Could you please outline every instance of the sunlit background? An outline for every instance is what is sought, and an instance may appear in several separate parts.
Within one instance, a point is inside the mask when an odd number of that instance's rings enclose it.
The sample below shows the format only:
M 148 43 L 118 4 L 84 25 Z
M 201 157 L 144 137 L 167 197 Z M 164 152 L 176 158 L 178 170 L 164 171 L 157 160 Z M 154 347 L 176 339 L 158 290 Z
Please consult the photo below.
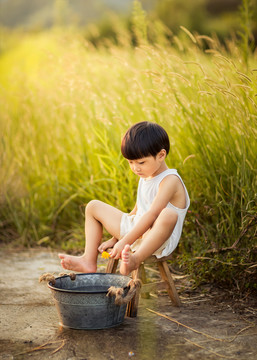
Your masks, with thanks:
M 90 37 L 96 41 L 100 38 L 105 37 L 114 38 L 117 31 L 116 25 L 114 19 L 119 19 L 129 30 L 131 27 L 131 18 L 133 6 L 133 0 L 96 0 L 92 1 L 88 0 L 36 0 L 29 2 L 26 0 L 0 0 L 0 21 L 1 25 L 10 28 L 18 28 L 25 29 L 29 31 L 37 31 L 51 27 L 56 24 L 66 26 L 78 26 L 82 28 L 86 35 Z M 185 0 L 142 0 L 141 4 L 148 16 L 150 27 L 152 21 L 158 19 L 175 34 L 177 34 L 181 25 L 192 31 L 196 31 L 203 34 L 208 35 L 215 33 L 222 38 L 229 36 L 240 30 L 240 19 L 239 10 L 242 6 L 244 1 L 240 0 L 196 0 L 192 2 Z M 257 32 L 257 13 L 256 0 L 246 1 L 251 5 L 252 17 L 252 32 L 256 38 Z
M 185 182 L 191 197 L 191 204 L 180 244 L 174 256 L 178 267 L 194 274 L 195 284 L 212 280 L 246 289 L 255 287 L 256 261 L 257 188 L 256 171 L 257 68 L 256 49 L 257 25 L 256 0 L 154 0 L 148 1 L 90 0 L 0 0 L 0 165 L 0 243 L 12 246 L 37 246 L 58 247 L 71 252 L 84 250 L 84 209 L 87 202 L 94 198 L 103 200 L 125 211 L 129 211 L 135 203 L 137 180 L 120 154 L 120 140 L 127 128 L 136 122 L 145 120 L 158 122 L 169 132 L 172 149 L 167 161 L 169 166 L 177 168 Z

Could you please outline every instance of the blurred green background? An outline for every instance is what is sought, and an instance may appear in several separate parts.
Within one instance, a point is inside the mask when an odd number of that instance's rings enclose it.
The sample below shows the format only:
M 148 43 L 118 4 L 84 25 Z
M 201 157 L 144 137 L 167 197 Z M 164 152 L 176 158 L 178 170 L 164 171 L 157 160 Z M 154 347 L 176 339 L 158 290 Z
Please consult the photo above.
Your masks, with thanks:
M 57 23 L 64 25 L 76 25 L 84 28 L 90 31 L 90 25 L 95 29 L 95 25 L 97 24 L 99 35 L 104 37 L 109 36 L 115 36 L 115 29 L 116 25 L 113 20 L 115 16 L 125 23 L 128 28 L 130 26 L 131 16 L 133 5 L 133 0 L 96 0 L 92 1 L 78 0 L 36 0 L 29 2 L 26 0 L 0 0 L 0 23 L 9 28 L 21 28 L 32 31 L 36 31 L 50 27 Z M 196 31 L 203 34 L 208 35 L 215 33 L 222 38 L 224 38 L 239 30 L 239 8 L 242 4 L 242 0 L 196 0 L 192 2 L 185 0 L 141 0 L 142 8 L 146 11 L 150 22 L 159 18 L 174 34 L 178 33 L 181 25 L 192 31 Z M 252 0 L 252 31 L 255 37 L 257 36 L 257 4 L 256 0 Z M 94 31 L 92 30 L 91 36 L 94 37 Z
M 70 252 L 82 252 L 84 245 L 84 209 L 87 202 L 95 198 L 105 201 L 127 212 L 134 206 L 137 184 L 137 180 L 120 154 L 120 140 L 127 128 L 136 122 L 146 120 L 157 122 L 165 127 L 171 139 L 171 153 L 167 159 L 168 165 L 178 169 L 186 184 L 191 198 L 191 206 L 185 222 L 182 239 L 174 256 L 174 265 L 192 275 L 195 286 L 205 281 L 213 281 L 245 291 L 256 290 L 257 258 L 257 193 L 257 129 L 257 64 L 255 44 L 256 30 L 256 1 L 246 0 L 208 1 L 196 0 L 192 3 L 184 0 L 128 1 L 37 0 L 30 2 L 23 0 L 0 0 L 0 183 L 0 243 L 5 246 L 46 246 L 60 248 Z

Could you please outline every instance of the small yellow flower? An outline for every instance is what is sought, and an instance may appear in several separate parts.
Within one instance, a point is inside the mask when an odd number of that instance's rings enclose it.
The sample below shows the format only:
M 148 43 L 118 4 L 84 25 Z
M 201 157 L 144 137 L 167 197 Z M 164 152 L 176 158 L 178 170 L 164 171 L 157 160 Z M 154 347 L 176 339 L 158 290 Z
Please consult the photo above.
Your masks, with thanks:
M 110 255 L 108 252 L 104 251 L 103 250 L 101 257 L 105 259 L 107 259 L 111 256 Z

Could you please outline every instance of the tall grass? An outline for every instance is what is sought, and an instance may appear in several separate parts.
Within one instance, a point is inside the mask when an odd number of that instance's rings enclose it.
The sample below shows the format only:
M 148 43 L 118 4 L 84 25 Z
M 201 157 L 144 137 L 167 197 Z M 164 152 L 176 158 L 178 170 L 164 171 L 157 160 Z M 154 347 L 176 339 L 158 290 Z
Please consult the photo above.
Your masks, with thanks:
M 225 49 L 216 39 L 189 33 L 182 27 L 180 36 L 175 38 L 172 46 L 168 45 L 163 35 L 156 33 L 156 45 L 147 44 L 146 40 L 134 49 L 127 42 L 118 47 L 113 45 L 94 48 L 82 38 L 76 30 L 55 31 L 26 35 L 15 45 L 2 52 L 0 59 L 1 104 L 0 142 L 1 175 L 1 220 L 0 239 L 5 242 L 13 240 L 24 245 L 44 244 L 61 246 L 66 249 L 83 248 L 84 205 L 93 198 L 101 199 L 127 212 L 134 206 L 137 180 L 120 154 L 120 141 L 123 134 L 132 123 L 145 120 L 157 122 L 167 129 L 171 142 L 171 153 L 167 160 L 170 167 L 177 168 L 183 177 L 189 191 L 192 205 L 188 214 L 180 247 L 180 256 L 187 261 L 210 252 L 215 253 L 234 246 L 243 261 L 252 264 L 256 255 L 256 212 L 257 207 L 256 184 L 256 156 L 257 152 L 256 131 L 257 107 L 256 70 L 256 54 L 248 56 L 248 70 L 239 51 L 234 42 L 228 42 Z M 207 268 L 201 267 L 203 273 Z

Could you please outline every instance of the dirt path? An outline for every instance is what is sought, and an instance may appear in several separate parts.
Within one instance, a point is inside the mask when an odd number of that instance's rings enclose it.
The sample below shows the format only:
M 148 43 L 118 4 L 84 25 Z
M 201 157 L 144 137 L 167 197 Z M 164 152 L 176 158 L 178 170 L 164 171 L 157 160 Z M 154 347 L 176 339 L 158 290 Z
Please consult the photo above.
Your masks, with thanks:
M 50 291 L 45 284 L 39 284 L 38 279 L 41 274 L 47 272 L 54 272 L 59 273 L 61 270 L 56 252 L 44 250 L 35 250 L 19 251 L 0 249 L 0 268 L 1 272 L 0 287 L 0 359 L 42 359 L 71 360 L 76 359 L 83 360 L 134 359 L 145 360 L 158 358 L 164 360 L 213 359 L 256 360 L 257 328 L 256 303 L 252 302 L 247 306 L 242 302 L 232 304 L 228 301 L 224 301 L 223 293 L 192 294 L 185 291 L 181 293 L 183 307 L 179 309 L 172 307 L 167 295 L 152 297 L 148 299 L 140 299 L 138 318 L 125 318 L 124 323 L 116 328 L 101 330 L 78 330 L 64 329 L 59 326 L 57 314 Z M 172 317 L 173 321 L 164 318 L 147 309 Z M 104 271 L 104 265 L 100 264 L 99 271 Z M 187 326 L 178 325 L 175 321 Z

